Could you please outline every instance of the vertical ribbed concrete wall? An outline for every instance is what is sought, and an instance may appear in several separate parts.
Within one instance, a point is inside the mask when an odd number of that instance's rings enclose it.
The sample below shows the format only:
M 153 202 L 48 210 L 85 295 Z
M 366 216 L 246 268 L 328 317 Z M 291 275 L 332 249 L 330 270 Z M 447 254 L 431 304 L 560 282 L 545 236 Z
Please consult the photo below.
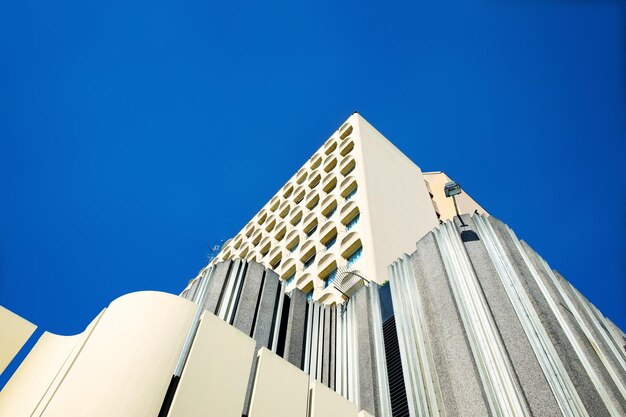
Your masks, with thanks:
M 415 252 L 399 259 L 390 266 L 390 286 L 408 408 L 403 415 L 418 416 L 516 415 L 523 416 L 626 416 L 626 356 L 623 333 L 608 320 L 576 290 L 504 224 L 493 217 L 463 215 L 463 222 L 446 222 L 419 241 Z
M 182 293 L 182 297 L 202 304 L 205 309 L 256 340 L 257 349 L 265 347 L 302 370 L 312 378 L 354 403 L 358 408 L 380 417 L 391 416 L 383 341 L 383 334 L 377 286 L 372 286 L 355 294 L 348 302 L 342 305 L 325 305 L 308 299 L 304 293 L 296 289 L 286 294 L 283 290 L 285 285 L 273 271 L 256 262 L 236 259 L 218 263 L 207 269 L 203 276 Z M 249 394 L 244 405 L 244 410 L 250 410 Z M 251 380 L 247 389 L 250 394 L 253 385 Z
M 105 417 L 119 416 L 172 417 L 349 417 L 368 416 L 355 405 L 266 348 L 258 348 L 260 342 L 248 336 L 258 328 L 260 310 L 254 313 L 247 333 L 239 330 L 198 305 L 170 294 L 151 292 L 138 292 L 117 299 L 95 319 L 81 336 L 65 337 L 48 334 L 42 337 L 0 395 L 0 415 L 8 417 L 57 417 L 82 416 Z M 264 289 L 263 283 L 272 282 L 270 274 L 262 273 L 261 285 L 256 285 L 253 276 L 249 285 L 259 289 L 258 304 L 262 304 L 264 295 L 271 293 L 273 286 Z M 263 272 L 252 265 L 243 271 L 240 264 L 235 265 L 234 278 Z M 206 285 L 199 289 L 200 300 L 205 300 Z M 234 309 L 233 317 L 243 317 L 243 310 Z M 176 363 L 182 356 L 184 360 L 179 372 Z M 223 280 L 227 288 L 230 276 Z

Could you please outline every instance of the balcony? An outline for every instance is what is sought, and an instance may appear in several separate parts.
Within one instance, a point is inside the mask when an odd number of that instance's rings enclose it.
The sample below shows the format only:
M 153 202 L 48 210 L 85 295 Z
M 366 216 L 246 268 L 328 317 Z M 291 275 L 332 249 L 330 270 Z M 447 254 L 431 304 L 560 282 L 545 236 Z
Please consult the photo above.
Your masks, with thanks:
M 321 165 L 322 161 L 322 156 L 318 154 L 316 154 L 312 156 L 309 161 L 309 169 L 312 170 L 316 170 Z
M 341 208 L 339 218 L 340 216 L 340 223 L 347 227 L 350 222 L 357 216 L 360 214 L 360 211 L 356 201 L 350 201 Z
M 317 272 L 320 279 L 325 280 L 327 279 L 329 274 L 334 270 L 335 272 L 337 269 L 337 262 L 336 255 L 331 253 L 327 253 L 322 256 L 318 264 Z
M 350 123 L 346 123 L 340 127 L 339 131 L 339 135 L 341 140 L 345 140 L 353 131 L 353 127 Z
M 270 212 L 275 212 L 278 208 L 280 204 L 280 200 L 281 201 L 279 196 L 274 196 L 270 201 L 268 204 L 268 208 Z
M 308 176 L 308 174 L 306 168 L 301 168 L 296 175 L 296 182 L 298 185 L 302 185 L 306 180 Z
M 278 242 L 282 241 L 286 234 L 287 228 L 286 223 L 282 221 L 278 222 L 274 230 L 274 239 Z
M 355 159 L 350 155 L 347 155 L 341 162 L 340 166 L 340 170 L 341 174 L 345 177 L 351 174 L 354 169 L 356 165 Z
M 272 214 L 273 215 L 270 215 L 266 221 L 265 226 L 265 228 L 266 232 L 271 233 L 274 228 L 276 224 L 276 216 Z
M 340 151 L 340 155 L 344 157 L 350 153 L 351 153 L 354 148 L 354 141 L 351 137 L 351 139 L 346 140 L 341 144 Z
M 333 138 L 330 138 L 324 146 L 324 153 L 325 155 L 329 155 L 333 152 L 334 152 L 337 147 L 337 139 Z
M 336 187 L 337 185 L 337 178 L 335 174 L 331 173 L 324 180 L 322 186 L 323 191 L 327 194 L 331 193 Z
M 289 198 L 293 192 L 294 188 L 294 185 L 290 183 L 288 183 L 283 187 L 282 192 L 282 197 L 285 199 Z
M 310 174 L 308 184 L 309 189 L 313 189 L 320 183 L 321 179 L 321 174 L 319 171 L 315 171 Z
M 262 239 L 262 240 L 260 244 L 259 243 L 258 251 L 261 257 L 263 257 L 268 254 L 269 251 L 271 247 L 272 241 L 271 236 L 267 236 Z
M 303 209 L 299 207 L 295 207 L 292 212 L 290 219 L 290 225 L 291 223 L 294 227 L 295 226 L 300 223 L 301 220 L 303 215 Z
M 283 258 L 284 253 L 284 249 L 278 246 L 273 248 L 270 252 L 268 257 L 268 261 L 270 266 L 273 270 L 278 271 L 278 268 Z
M 283 261 L 280 275 L 281 279 L 285 280 L 289 278 L 291 276 L 295 276 L 296 271 L 297 261 L 293 258 L 288 258 Z
M 322 215 L 328 219 L 329 218 L 336 212 L 338 204 L 336 199 L 334 195 L 329 195 L 323 200 L 322 205 Z
M 278 215 L 279 217 L 284 219 L 289 214 L 291 210 L 291 206 L 289 201 L 284 201 L 280 206 L 278 210 Z
M 327 173 L 331 172 L 337 165 L 337 157 L 333 155 L 329 155 L 326 159 L 324 163 L 323 170 Z
M 349 257 L 355 253 L 358 249 L 362 247 L 362 243 L 359 235 L 355 232 L 351 232 L 342 239 L 340 247 L 341 256 L 347 261 Z
M 306 194 L 306 190 L 304 186 L 299 186 L 298 188 L 294 190 L 292 201 L 296 204 L 300 203 L 304 198 Z
M 267 217 L 268 213 L 267 209 L 263 209 L 257 214 L 256 218 L 255 218 L 258 225 L 263 225 Z
M 319 192 L 315 190 L 314 190 L 309 193 L 309 194 L 306 200 L 306 205 L 307 209 L 312 210 L 319 204 L 320 197 L 319 196 Z

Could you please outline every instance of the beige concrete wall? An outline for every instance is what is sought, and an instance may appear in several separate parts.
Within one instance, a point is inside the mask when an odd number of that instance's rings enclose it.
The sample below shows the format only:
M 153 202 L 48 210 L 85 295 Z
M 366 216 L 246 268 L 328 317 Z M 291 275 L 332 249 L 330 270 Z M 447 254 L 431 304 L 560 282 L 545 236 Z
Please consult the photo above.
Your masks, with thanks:
M 311 401 L 311 410 L 310 417 L 356 417 L 358 410 L 355 405 L 327 387 L 317 381 L 312 382 Z
M 0 374 L 5 370 L 8 365 L 23 346 L 28 340 L 37 327 L 33 324 L 0 305 Z
M 420 168 L 410 160 L 362 117 L 357 114 L 352 116 L 357 130 L 356 134 L 360 137 L 360 150 L 363 163 L 356 168 L 362 171 L 367 209 L 362 211 L 366 214 L 363 220 L 371 229 L 370 233 L 366 233 L 367 247 L 373 248 L 374 256 L 367 258 L 372 265 L 366 269 L 375 273 L 374 280 L 381 283 L 387 280 L 387 266 L 402 254 L 412 252 L 417 241 L 438 225 L 437 219 Z
M 264 347 L 259 351 L 257 368 L 251 402 L 249 417 L 307 417 L 307 406 L 309 382 L 309 376 Z
M 169 294 L 153 292 L 140 292 L 123 296 L 112 303 L 100 320 L 43 412 L 44 417 L 88 416 L 93 417 L 127 416 L 140 417 L 154 417 L 159 411 L 196 307 L 191 302 Z
M 424 178 L 428 183 L 430 191 L 433 196 L 432 198 L 443 221 L 449 220 L 453 219 L 456 214 L 452 197 L 445 197 L 444 187 L 447 182 L 451 181 L 450 177 L 443 172 L 430 172 L 424 174 Z M 477 213 L 489 215 L 462 187 L 462 193 L 456 196 L 458 206 L 460 214 L 468 214 L 473 213 L 476 209 Z
M 141 292 L 127 295 L 116 300 L 94 320 L 82 334 L 74 336 L 61 336 L 45 333 L 0 394 L 0 416 L 21 417 L 66 417 L 70 416 L 109 417 L 114 416 L 153 417 L 158 415 L 196 309 L 195 304 L 173 295 L 154 292 Z M 205 311 L 197 331 L 169 413 L 169 417 L 241 417 L 257 342 L 210 313 Z M 307 375 L 264 347 L 258 353 L 258 364 L 252 389 L 249 417 L 356 417 L 356 406 L 318 382 L 311 381 Z
M 30 417 L 33 413 L 55 379 L 58 373 L 67 359 L 80 336 L 59 336 L 49 333 L 44 333 L 40 338 L 27 357 L 0 393 L 0 416 L 23 417 Z
M 203 315 L 168 415 L 170 417 L 241 417 L 250 374 L 250 370 L 255 349 L 255 342 L 249 337 L 212 314 L 205 311 Z
M 59 386 L 95 327 L 104 313 L 103 311 L 94 319 L 83 333 L 72 336 L 65 336 L 57 335 L 46 332 L 42 335 L 0 394 L 0 416 L 7 415 L 14 417 L 29 417 L 40 416 Z

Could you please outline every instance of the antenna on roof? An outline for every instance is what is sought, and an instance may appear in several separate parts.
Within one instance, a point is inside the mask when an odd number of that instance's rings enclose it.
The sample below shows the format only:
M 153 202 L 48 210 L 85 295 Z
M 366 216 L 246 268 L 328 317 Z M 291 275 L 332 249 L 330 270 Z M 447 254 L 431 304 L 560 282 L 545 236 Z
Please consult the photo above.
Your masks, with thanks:
M 219 244 L 210 245 L 206 245 L 210 248 L 210 252 L 208 256 L 208 261 L 210 262 L 214 260 L 220 252 L 222 247 L 223 247 L 224 240 L 222 239 Z

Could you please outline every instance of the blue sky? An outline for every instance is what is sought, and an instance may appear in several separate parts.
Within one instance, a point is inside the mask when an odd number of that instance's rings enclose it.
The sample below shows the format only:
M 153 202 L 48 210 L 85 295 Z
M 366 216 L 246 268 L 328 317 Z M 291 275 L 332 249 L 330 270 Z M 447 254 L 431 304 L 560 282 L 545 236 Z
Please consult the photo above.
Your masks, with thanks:
M 280 2 L 134 1 L 80 2 L 0 1 L 0 303 L 47 330 L 62 334 L 79 333 L 108 302 L 130 291 L 152 289 L 178 293 L 206 262 L 210 245 L 233 236 L 353 111 L 357 110 L 424 170 L 445 170 L 482 205 L 509 225 L 616 323 L 626 329 L 625 201 L 626 111 L 624 3 L 617 1 L 552 1 L 370 2 Z

